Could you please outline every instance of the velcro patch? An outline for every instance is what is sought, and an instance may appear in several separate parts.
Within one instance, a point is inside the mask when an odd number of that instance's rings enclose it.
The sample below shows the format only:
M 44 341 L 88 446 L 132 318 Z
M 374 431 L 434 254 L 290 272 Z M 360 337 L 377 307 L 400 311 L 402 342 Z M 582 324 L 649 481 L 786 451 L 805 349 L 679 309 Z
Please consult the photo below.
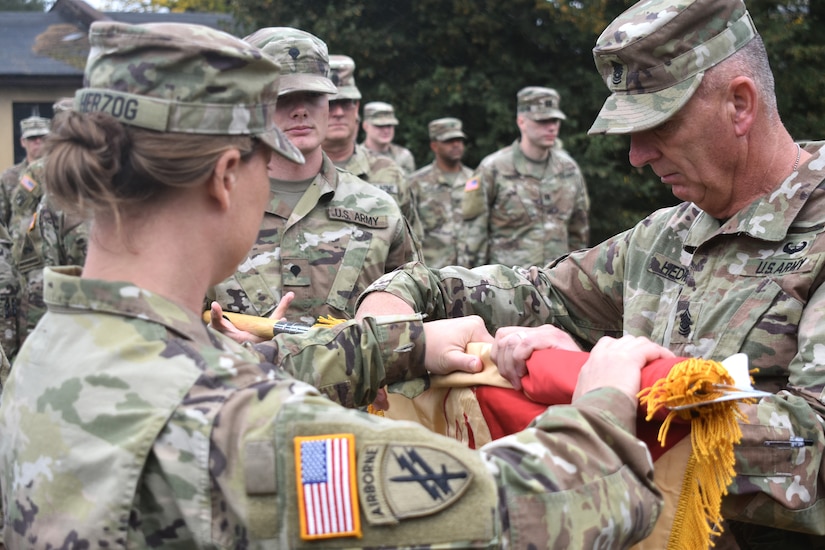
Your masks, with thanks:
M 362 536 L 355 475 L 355 439 L 353 434 L 329 434 L 329 435 L 294 437 L 297 488 L 301 534 L 302 540 L 311 540 L 353 536 L 358 537 Z
M 435 514 L 454 504 L 471 485 L 473 474 L 464 463 L 450 453 L 439 448 L 422 445 L 373 445 L 364 447 L 358 456 L 359 492 L 367 521 L 372 524 L 383 524 L 394 523 L 400 520 Z
M 772 258 L 747 261 L 742 274 L 746 276 L 758 276 L 762 277 L 768 275 L 781 275 L 789 273 L 802 273 L 811 271 L 816 262 L 812 261 L 806 256 L 801 258 Z
M 399 194 L 399 190 L 398 185 L 389 183 L 369 182 L 373 185 L 384 191 L 389 194 L 394 196 Z
M 464 190 L 465 192 L 478 190 L 479 186 L 479 180 L 476 178 L 472 178 L 465 183 L 465 187 Z
M 19 184 L 25 189 L 31 193 L 37 185 L 38 185 L 36 181 L 27 174 L 25 174 L 19 179 Z
M 338 207 L 328 207 L 327 214 L 329 219 L 355 223 L 361 225 L 373 228 L 388 228 L 388 223 L 387 216 L 378 216 L 355 210 Z
M 677 261 L 672 260 L 660 254 L 655 254 L 651 259 L 648 268 L 649 271 L 657 275 L 680 284 L 684 284 L 686 280 L 688 272 L 687 268 Z

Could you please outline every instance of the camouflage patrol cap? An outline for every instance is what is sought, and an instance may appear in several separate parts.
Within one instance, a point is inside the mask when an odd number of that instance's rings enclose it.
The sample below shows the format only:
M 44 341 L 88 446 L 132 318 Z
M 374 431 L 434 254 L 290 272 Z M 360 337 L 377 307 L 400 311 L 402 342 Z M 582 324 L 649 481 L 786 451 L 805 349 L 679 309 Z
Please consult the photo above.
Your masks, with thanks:
M 330 59 L 331 79 L 337 87 L 337 94 L 329 99 L 332 100 L 345 99 L 360 100 L 362 96 L 355 83 L 354 74 L 355 68 L 355 64 L 352 58 L 342 55 L 331 55 Z
M 50 119 L 38 116 L 32 116 L 25 119 L 21 120 L 20 124 L 21 132 L 21 137 L 25 139 L 26 138 L 44 136 L 48 134 L 50 130 Z
M 428 125 L 429 137 L 431 141 L 438 141 L 442 142 L 458 138 L 466 139 L 467 137 L 462 130 L 462 121 L 457 118 L 447 117 L 431 121 Z
M 756 36 L 757 32 L 742 0 L 647 0 L 638 3 L 616 18 L 600 35 L 593 50 L 595 63 L 611 93 L 588 134 L 621 134 L 642 131 L 659 125 L 676 113 L 690 98 L 698 87 L 706 70 L 718 64 L 740 49 Z
M 124 124 L 161 132 L 214 135 L 246 135 L 258 138 L 284 157 L 298 163 L 304 163 L 303 156 L 275 125 L 273 116 L 277 99 L 279 66 L 259 49 L 229 34 L 202 25 L 173 23 L 154 23 L 135 25 L 107 21 L 92 23 L 89 36 L 91 48 L 84 75 L 84 87 L 76 92 L 74 108 L 79 112 L 106 112 Z
M 566 117 L 560 109 L 560 97 L 557 91 L 551 88 L 539 87 L 525 87 L 518 92 L 517 97 L 517 113 L 535 121 L 539 121 L 551 119 L 566 119 Z
M 261 49 L 280 64 L 279 95 L 300 91 L 333 94 L 337 93 L 337 88 L 329 78 L 330 74 L 328 50 L 326 44 L 314 35 L 298 29 L 287 27 L 271 27 L 260 29 L 243 39 Z
M 375 101 L 368 103 L 364 106 L 364 120 L 376 126 L 398 125 L 399 122 L 395 115 L 394 109 L 392 105 L 388 103 Z

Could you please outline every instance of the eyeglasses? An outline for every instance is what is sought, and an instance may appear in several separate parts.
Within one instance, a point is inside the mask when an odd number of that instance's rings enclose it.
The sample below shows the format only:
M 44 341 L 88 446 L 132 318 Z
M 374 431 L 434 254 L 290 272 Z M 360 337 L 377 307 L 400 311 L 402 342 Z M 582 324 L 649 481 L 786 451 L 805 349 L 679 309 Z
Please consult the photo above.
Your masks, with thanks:
M 354 109 L 358 103 L 357 100 L 349 99 L 340 99 L 336 100 L 329 101 L 329 106 L 330 112 L 339 107 L 343 110 L 348 111 Z

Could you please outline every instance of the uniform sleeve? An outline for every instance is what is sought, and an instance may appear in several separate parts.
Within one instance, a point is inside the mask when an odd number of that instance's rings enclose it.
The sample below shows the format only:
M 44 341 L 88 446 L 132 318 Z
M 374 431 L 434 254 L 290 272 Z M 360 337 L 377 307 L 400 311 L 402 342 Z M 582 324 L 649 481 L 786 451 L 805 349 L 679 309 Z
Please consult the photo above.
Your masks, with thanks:
M 735 448 L 737 477 L 729 488 L 730 496 L 723 503 L 723 512 L 728 518 L 821 535 L 825 534 L 825 526 L 822 522 L 823 498 L 822 489 L 825 485 L 825 470 L 822 465 L 825 454 L 825 436 L 823 432 L 825 408 L 825 364 L 822 351 L 825 347 L 825 288 L 820 286 L 805 306 L 798 328 L 799 351 L 789 366 L 790 372 L 788 390 L 779 392 L 774 396 L 761 399 L 758 404 L 740 406 L 747 416 L 748 422 L 740 425 L 744 438 Z
M 492 168 L 482 163 L 476 171 L 465 184 L 462 202 L 462 215 L 463 223 L 459 231 L 458 264 L 467 267 L 473 267 L 487 264 L 489 260 L 489 232 L 490 206 L 494 200 L 495 188 L 495 175 Z
M 406 263 L 413 261 L 419 261 L 423 260 L 423 253 L 421 249 L 420 239 L 414 232 L 407 218 L 399 215 L 392 241 L 389 245 L 388 254 L 386 260 L 385 270 L 390 271 L 395 269 Z
M 272 341 L 255 346 L 256 350 L 291 376 L 315 387 L 332 400 L 348 408 L 366 406 L 375 399 L 378 389 L 390 383 L 427 376 L 424 361 L 423 323 L 419 315 L 368 317 L 359 322 L 351 320 L 329 328 L 314 329 L 303 335 L 278 334 Z
M 577 404 L 551 408 L 526 430 L 475 451 L 413 423 L 394 421 L 343 408 L 317 396 L 313 389 L 299 383 L 282 381 L 239 393 L 225 406 L 213 435 L 214 455 L 225 459 L 215 481 L 217 507 L 213 524 L 227 525 L 231 533 L 235 520 L 245 526 L 252 540 L 276 540 L 281 548 L 315 548 L 320 538 L 325 548 L 421 548 L 433 546 L 456 548 L 545 548 L 626 547 L 648 535 L 660 511 L 661 499 L 652 481 L 652 465 L 646 448 L 632 434 L 635 405 L 612 389 L 601 389 L 584 396 Z M 344 491 L 333 500 L 317 493 L 318 484 L 334 480 Z M 614 412 L 604 412 L 608 403 Z
M 588 350 L 602 336 L 621 336 L 623 329 L 622 314 L 623 292 L 623 252 L 626 247 L 626 234 L 614 238 L 596 247 L 571 254 L 544 268 L 511 268 L 500 265 L 490 265 L 469 269 L 453 266 L 437 270 L 431 269 L 422 264 L 410 264 L 375 281 L 359 299 L 374 291 L 388 292 L 401 299 L 430 320 L 476 315 L 481 316 L 490 332 L 504 326 L 536 326 L 547 323 L 556 325 L 573 335 Z

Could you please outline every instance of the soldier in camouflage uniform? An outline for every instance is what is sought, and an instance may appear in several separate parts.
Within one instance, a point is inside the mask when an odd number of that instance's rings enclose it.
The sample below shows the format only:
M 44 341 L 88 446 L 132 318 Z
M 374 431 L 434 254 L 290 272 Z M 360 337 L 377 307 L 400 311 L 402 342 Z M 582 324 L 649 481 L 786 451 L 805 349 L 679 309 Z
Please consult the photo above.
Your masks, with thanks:
M 389 271 L 421 256 L 397 203 L 389 195 L 351 174 L 336 167 L 321 149 L 328 122 L 328 95 L 337 93 L 330 78 L 326 43 L 311 34 L 291 28 L 265 28 L 246 38 L 248 42 L 262 49 L 281 64 L 281 89 L 276 114 L 279 127 L 301 151 L 307 162 L 301 166 L 275 157 L 270 166 L 270 198 L 257 241 L 234 275 L 211 290 L 207 299 L 217 301 L 225 310 L 267 317 L 287 292 L 295 293 L 285 315 L 288 321 L 313 324 L 320 315 L 352 319 L 356 297 L 373 281 Z
M 195 25 L 161 23 L 133 26 L 115 22 L 94 22 L 90 32 L 91 53 L 76 106 L 52 141 L 46 179 L 50 197 L 64 207 L 82 198 L 95 220 L 83 274 L 76 268 L 47 268 L 45 297 L 50 309 L 23 347 L 0 404 L 0 482 L 6 514 L 5 543 L 10 547 L 409 548 L 519 548 L 624 547 L 648 533 L 660 507 L 648 451 L 632 434 L 641 365 L 668 352 L 642 339 L 607 340 L 584 371 L 574 405 L 551 408 L 529 429 L 477 452 L 418 427 L 340 407 L 291 375 L 340 390 L 335 396 L 366 404 L 382 383 L 443 371 L 446 356 L 468 361 L 466 368 L 479 368 L 478 360 L 460 353 L 468 340 L 490 339 L 478 318 L 423 325 L 419 315 L 353 320 L 304 335 L 280 335 L 262 348 L 273 363 L 204 326 L 199 310 L 205 289 L 227 275 L 254 240 L 268 196 L 266 165 L 270 151 L 300 162 L 302 156 L 278 130 L 268 110 L 276 106 L 278 65 L 256 48 L 224 33 Z M 164 173 L 145 173 L 141 156 L 146 147 L 158 151 L 151 161 Z M 111 181 L 93 174 L 106 173 L 96 162 L 114 169 Z M 78 171 L 61 170 L 61 162 L 74 163 Z M 609 358 L 626 358 L 617 370 Z M 200 158 L 183 164 L 184 152 Z M 613 415 L 603 412 L 608 403 L 615 403 Z
M 408 179 L 423 231 L 421 246 L 425 262 L 430 267 L 437 268 L 457 264 L 460 241 L 458 236 L 462 222 L 462 200 L 464 189 L 464 184 L 472 174 L 472 169 L 462 164 L 461 160 L 464 153 L 466 136 L 462 129 L 462 122 L 456 118 L 449 117 L 433 120 L 428 125 L 430 147 L 435 157 L 433 162 L 410 175 Z
M 589 133 L 630 134 L 630 163 L 640 168 L 648 164 L 684 203 L 655 212 L 633 228 L 589 250 L 575 252 L 545 268 L 513 269 L 490 265 L 470 271 L 451 267 L 436 273 L 418 265 L 385 277 L 372 288 L 389 291 L 432 319 L 471 314 L 481 314 L 491 330 L 503 325 L 553 323 L 569 331 L 587 348 L 604 335 L 643 335 L 681 355 L 720 360 L 740 351 L 748 355 L 757 388 L 777 394 L 756 404 L 740 406 L 749 421 L 741 426 L 745 438 L 736 447 L 736 476 L 722 505 L 729 533 L 735 533 L 740 548 L 823 547 L 825 531 L 825 471 L 823 467 L 825 395 L 825 204 L 825 148 L 822 143 L 798 146 L 783 126 L 776 108 L 773 78 L 763 44 L 741 0 L 658 0 L 639 3 L 613 21 L 598 40 L 594 52 L 596 64 L 611 93 Z M 406 313 L 410 308 L 384 293 L 369 295 L 361 311 Z M 513 360 L 505 369 L 514 380 L 524 367 Z
M 373 153 L 363 145 L 356 143 L 359 123 L 359 113 L 361 94 L 356 85 L 354 77 L 355 63 L 350 57 L 341 55 L 330 55 L 331 78 L 337 87 L 337 93 L 329 98 L 330 119 L 327 135 L 322 146 L 324 151 L 337 166 L 370 183 L 388 193 L 395 199 L 409 223 L 416 238 L 421 239 L 421 227 L 403 169 L 391 158 Z
M 44 265 L 66 265 L 54 263 L 44 264 L 43 243 L 41 236 L 42 219 L 38 212 L 43 195 L 44 186 L 42 182 L 45 158 L 41 157 L 25 168 L 17 186 L 11 196 L 11 209 L 9 225 L 9 232 L 13 242 L 12 249 L 12 260 L 20 278 L 20 288 L 17 311 L 18 338 L 20 346 L 46 310 L 42 300 L 43 270 Z M 60 114 L 71 108 L 74 98 L 64 98 L 53 105 L 55 117 L 51 124 L 56 124 Z
M 393 142 L 395 134 L 395 128 L 399 123 L 392 105 L 388 103 L 376 101 L 367 103 L 364 107 L 364 119 L 362 123 L 362 127 L 365 133 L 365 138 L 362 144 L 373 153 L 391 158 L 397 163 L 406 174 L 410 174 L 416 170 L 414 157 L 410 150 Z
M 37 116 L 32 116 L 20 121 L 21 134 L 20 143 L 26 152 L 26 156 L 22 161 L 7 169 L 0 176 L 0 222 L 8 229 L 12 208 L 12 195 L 19 185 L 21 176 L 27 167 L 42 155 L 44 141 L 49 132 L 50 119 Z
M 559 107 L 559 95 L 554 89 L 528 86 L 517 93 L 517 123 L 522 137 L 512 144 L 484 158 L 471 178 L 466 181 L 464 194 L 462 240 L 464 244 L 458 264 L 470 267 L 491 263 L 501 263 L 509 266 L 548 262 L 572 250 L 587 247 L 589 237 L 589 201 L 585 181 L 577 164 L 567 152 L 556 143 L 561 123 L 566 117 Z
M 26 157 L 19 163 L 5 170 L 0 177 L 0 242 L 0 342 L 9 358 L 14 358 L 19 346 L 18 311 L 21 283 L 14 258 L 14 229 L 11 225 L 12 193 L 31 179 L 20 179 L 31 164 L 41 157 L 44 140 L 49 132 L 50 120 L 39 116 L 32 116 L 21 121 L 21 144 L 26 151 Z

